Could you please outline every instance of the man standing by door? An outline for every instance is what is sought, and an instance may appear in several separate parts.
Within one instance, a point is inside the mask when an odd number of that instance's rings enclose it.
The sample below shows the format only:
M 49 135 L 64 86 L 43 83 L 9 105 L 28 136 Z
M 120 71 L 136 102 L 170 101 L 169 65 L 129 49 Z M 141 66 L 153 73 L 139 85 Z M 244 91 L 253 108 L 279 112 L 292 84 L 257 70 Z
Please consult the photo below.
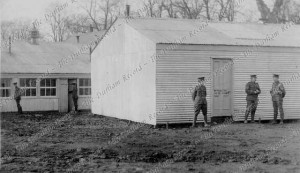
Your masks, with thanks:
M 194 102 L 194 119 L 192 127 L 195 127 L 196 125 L 197 117 L 200 112 L 201 111 L 202 111 L 204 118 L 204 125 L 205 127 L 209 126 L 207 120 L 207 105 L 206 94 L 207 96 L 206 88 L 204 84 L 205 78 L 203 77 L 199 77 L 198 80 L 198 84 L 195 88 L 192 95 L 192 98 Z
M 247 102 L 247 106 L 245 114 L 245 119 L 244 123 L 248 123 L 247 119 L 248 119 L 249 114 L 251 113 L 251 123 L 252 123 L 256 122 L 254 120 L 256 110 L 258 103 L 258 96 L 261 92 L 259 85 L 256 81 L 257 77 L 256 75 L 250 75 L 251 81 L 246 84 L 245 91 L 247 94 L 246 100 Z
M 270 93 L 272 97 L 274 113 L 274 121 L 273 119 L 272 124 L 275 124 L 277 122 L 278 110 L 279 109 L 281 121 L 280 120 L 280 124 L 283 124 L 284 117 L 283 104 L 283 98 L 285 97 L 286 93 L 285 89 L 282 83 L 279 82 L 279 75 L 275 74 L 274 73 L 273 78 L 274 82 L 270 91 Z
M 17 106 L 18 110 L 19 115 L 20 114 L 23 114 L 21 104 L 20 106 L 21 96 L 21 89 L 17 86 L 17 82 L 15 82 L 13 83 L 15 87 L 15 91 L 14 98 L 16 101 Z
M 72 83 L 73 88 L 72 86 L 72 91 L 68 92 L 72 94 L 72 98 L 75 109 L 75 111 L 78 111 L 78 93 L 77 95 L 78 92 L 77 87 L 77 83 L 76 82 Z

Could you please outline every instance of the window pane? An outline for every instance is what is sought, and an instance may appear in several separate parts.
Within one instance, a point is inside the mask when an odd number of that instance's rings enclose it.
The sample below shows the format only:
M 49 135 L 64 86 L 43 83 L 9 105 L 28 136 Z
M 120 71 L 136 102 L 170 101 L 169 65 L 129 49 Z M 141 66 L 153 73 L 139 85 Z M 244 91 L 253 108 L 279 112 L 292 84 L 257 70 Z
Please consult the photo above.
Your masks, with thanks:
M 46 96 L 50 96 L 51 90 L 50 88 L 46 88 Z
M 56 87 L 56 79 L 51 79 L 51 85 L 52 87 Z
M 57 89 L 53 88 L 51 90 L 51 96 L 56 96 L 56 90 Z
M 40 95 L 41 93 L 41 96 L 45 96 L 45 89 L 43 87 L 40 91 L 41 91 Z
M 30 86 L 30 79 L 26 79 L 25 82 L 25 86 L 28 87 Z
M 83 86 L 83 79 L 79 79 L 79 86 Z
M 20 85 L 21 87 L 25 87 L 25 79 L 20 79 Z
M 45 86 L 45 79 L 42 79 L 41 82 L 40 86 L 41 84 L 41 87 L 43 87 Z
M 88 88 L 88 95 L 91 95 L 91 88 Z
M 88 80 L 87 79 L 83 80 L 85 81 L 84 84 L 84 86 L 88 86 Z
M 26 89 L 26 94 L 24 95 L 29 96 L 30 96 L 30 89 Z
M 46 86 L 49 87 L 51 86 L 50 83 L 51 80 L 50 79 L 46 79 Z
M 36 96 L 36 89 L 31 89 L 31 96 Z
M 4 89 L 0 89 L 0 97 L 5 97 L 5 90 Z
M 91 86 L 91 79 L 88 79 L 88 86 Z
M 82 89 L 81 87 L 79 90 L 79 95 L 83 95 L 84 91 L 83 87 Z
M 88 95 L 88 88 L 85 88 L 84 91 L 84 95 Z
M 29 86 L 36 87 L 36 79 L 32 79 L 30 80 L 31 84 L 30 82 L 31 85 Z
M 6 78 L 2 78 L 1 81 L 1 87 L 10 87 L 11 85 L 11 79 Z

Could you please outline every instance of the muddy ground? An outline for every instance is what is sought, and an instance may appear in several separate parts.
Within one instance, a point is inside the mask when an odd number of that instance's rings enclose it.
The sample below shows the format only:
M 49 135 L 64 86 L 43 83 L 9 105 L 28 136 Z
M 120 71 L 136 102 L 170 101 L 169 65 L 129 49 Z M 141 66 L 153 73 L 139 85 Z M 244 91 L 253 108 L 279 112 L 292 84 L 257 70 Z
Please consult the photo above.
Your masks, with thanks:
M 62 118 L 65 114 L 55 113 L 32 113 L 21 116 L 12 113 L 1 115 L 1 149 L 2 159 L 1 172 L 104 172 L 140 173 L 150 171 L 154 172 L 179 173 L 185 172 L 198 173 L 214 172 L 218 173 L 241 172 L 278 173 L 277 172 L 300 173 L 300 143 L 299 122 L 289 122 L 282 125 L 272 125 L 266 122 L 261 124 L 249 124 L 245 125 L 241 123 L 225 124 L 217 124 L 208 129 L 200 127 L 192 129 L 187 126 L 170 126 L 168 130 L 164 127 L 154 128 L 148 125 L 144 125 L 91 114 L 86 112 L 73 115 L 63 121 L 54 121 Z

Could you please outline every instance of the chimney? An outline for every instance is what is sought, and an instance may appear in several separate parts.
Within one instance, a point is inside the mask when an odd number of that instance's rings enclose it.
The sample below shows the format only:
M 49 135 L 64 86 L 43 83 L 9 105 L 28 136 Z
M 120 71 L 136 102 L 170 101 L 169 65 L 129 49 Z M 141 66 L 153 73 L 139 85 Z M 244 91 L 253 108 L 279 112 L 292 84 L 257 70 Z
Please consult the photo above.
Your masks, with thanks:
M 38 44 L 39 32 L 35 27 L 30 31 L 30 38 L 32 42 L 32 44 L 37 45 Z
M 93 32 L 93 27 L 91 23 L 90 26 L 90 32 Z
M 9 54 L 11 54 L 11 36 L 9 36 Z
M 78 43 L 81 41 L 79 40 L 80 36 L 78 35 L 76 36 L 77 40 L 77 44 Z
M 130 5 L 126 5 L 126 17 L 130 17 Z

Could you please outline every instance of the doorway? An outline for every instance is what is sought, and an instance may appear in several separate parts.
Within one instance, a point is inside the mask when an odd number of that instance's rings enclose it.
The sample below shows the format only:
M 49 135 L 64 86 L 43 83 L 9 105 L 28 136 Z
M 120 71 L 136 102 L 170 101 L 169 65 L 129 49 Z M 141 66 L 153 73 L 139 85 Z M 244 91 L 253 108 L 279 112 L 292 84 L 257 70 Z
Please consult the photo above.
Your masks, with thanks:
M 73 110 L 75 110 L 74 104 L 73 103 L 72 94 L 73 88 L 72 84 L 75 83 L 76 83 L 77 86 L 77 79 L 68 79 L 68 110 L 69 112 Z
M 213 59 L 213 88 L 212 94 L 213 98 L 213 104 L 212 109 L 213 107 L 212 114 L 214 116 L 232 116 L 232 103 L 233 91 L 232 93 L 233 87 L 232 60 L 230 59 Z

